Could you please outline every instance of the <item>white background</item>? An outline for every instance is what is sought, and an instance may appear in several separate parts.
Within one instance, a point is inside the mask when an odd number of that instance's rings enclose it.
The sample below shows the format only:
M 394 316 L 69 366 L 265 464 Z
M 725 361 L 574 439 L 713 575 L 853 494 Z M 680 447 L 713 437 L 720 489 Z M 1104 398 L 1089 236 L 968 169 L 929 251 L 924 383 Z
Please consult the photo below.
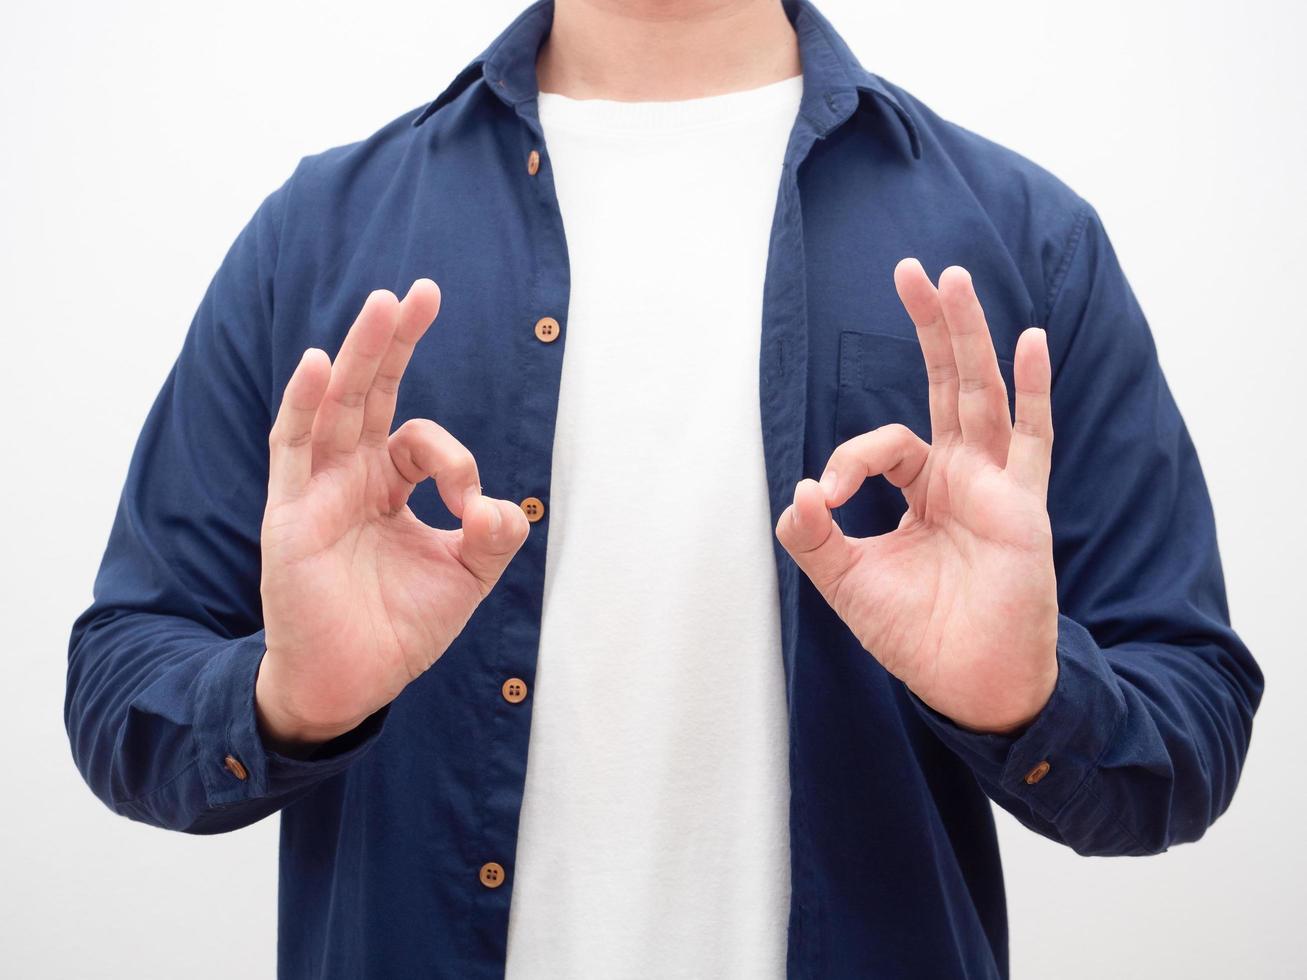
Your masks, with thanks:
M 219 259 L 263 196 L 283 181 L 301 155 L 360 138 L 433 95 L 517 13 L 518 0 L 453 3 L 356 2 L 82 3 L 6 4 L 0 16 L 0 397 L 5 429 L 0 697 L 0 974 L 16 977 L 271 977 L 275 942 L 275 820 L 217 839 L 166 833 L 112 816 L 85 788 L 71 763 L 61 718 L 67 630 L 86 603 L 137 431 Z M 999 811 L 1016 978 L 1305 976 L 1304 685 L 1302 458 L 1307 141 L 1303 6 L 1295 2 L 1094 3 L 824 0 L 823 9 L 870 68 L 913 91 L 940 113 L 1037 159 L 1098 206 L 1152 323 L 1164 367 L 1200 450 L 1214 499 L 1234 619 L 1269 679 L 1242 785 L 1231 809 L 1200 843 L 1147 859 L 1087 859 L 1036 837 Z

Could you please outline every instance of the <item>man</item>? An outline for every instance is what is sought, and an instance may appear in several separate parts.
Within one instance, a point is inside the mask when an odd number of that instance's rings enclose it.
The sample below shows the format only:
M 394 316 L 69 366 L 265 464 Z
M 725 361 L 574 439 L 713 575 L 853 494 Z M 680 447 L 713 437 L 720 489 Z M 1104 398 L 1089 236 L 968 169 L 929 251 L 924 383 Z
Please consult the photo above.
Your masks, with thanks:
M 309 157 L 261 206 L 220 267 L 140 439 L 91 605 L 73 629 L 66 717 L 76 760 L 92 788 L 121 815 L 193 833 L 225 832 L 282 812 L 279 969 L 283 976 L 1006 976 L 1008 965 L 1003 889 L 989 799 L 1034 830 L 1086 854 L 1149 854 L 1198 837 L 1231 802 L 1263 680 L 1228 621 L 1212 516 L 1195 452 L 1161 374 L 1149 332 L 1094 210 L 1043 170 L 953 125 L 862 67 L 812 5 L 771 0 L 562 0 L 532 6 L 437 98 L 361 142 Z

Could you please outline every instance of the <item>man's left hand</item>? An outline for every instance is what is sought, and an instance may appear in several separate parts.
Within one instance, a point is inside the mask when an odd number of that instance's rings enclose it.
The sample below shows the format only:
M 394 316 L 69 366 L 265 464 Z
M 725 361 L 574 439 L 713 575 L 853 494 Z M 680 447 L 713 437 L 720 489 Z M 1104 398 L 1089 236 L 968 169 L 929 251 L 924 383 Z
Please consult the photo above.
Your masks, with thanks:
M 894 271 L 897 291 L 916 327 L 927 369 L 932 442 L 927 444 L 903 425 L 887 425 L 849 440 L 834 449 L 821 480 L 802 479 L 775 529 L 779 540 L 867 650 L 926 704 L 968 730 L 1009 734 L 1019 732 L 1042 710 L 1056 685 L 1058 610 L 1051 530 L 1046 504 L 1053 435 L 1050 404 L 1051 366 L 1044 330 L 1029 327 L 1018 339 L 1014 361 L 1016 400 L 1014 425 L 991 337 L 969 274 L 958 266 L 944 270 L 937 289 L 915 259 L 904 259 Z M 868 538 L 847 538 L 829 512 L 847 501 L 868 477 L 883 476 L 902 490 L 908 507 L 896 531 Z

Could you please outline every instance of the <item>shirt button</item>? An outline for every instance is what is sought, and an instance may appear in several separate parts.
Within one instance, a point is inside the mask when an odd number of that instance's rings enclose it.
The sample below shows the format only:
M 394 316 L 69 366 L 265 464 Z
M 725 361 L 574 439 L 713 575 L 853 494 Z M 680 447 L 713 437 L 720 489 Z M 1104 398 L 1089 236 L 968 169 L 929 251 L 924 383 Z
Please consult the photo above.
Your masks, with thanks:
M 525 682 L 518 678 L 508 678 L 503 684 L 501 689 L 503 698 L 510 703 L 516 704 L 521 702 L 527 697 L 527 686 Z
M 533 523 L 538 522 L 544 515 L 544 506 L 542 501 L 538 497 L 530 496 L 521 501 L 520 506 L 530 522 Z
M 534 149 L 530 151 L 527 160 L 527 173 L 532 176 L 536 175 L 539 169 L 540 161 L 540 154 Z
M 548 316 L 539 319 L 536 323 L 534 328 L 537 339 L 545 343 L 551 343 L 557 339 L 560 333 L 560 327 L 557 320 Z
M 1024 779 L 1027 784 L 1032 785 L 1037 783 L 1045 777 L 1051 768 L 1050 764 L 1047 760 L 1043 760 L 1036 765 L 1025 775 Z
M 224 766 L 232 776 L 239 780 L 243 781 L 247 779 L 248 773 L 246 769 L 240 761 L 235 756 L 228 754 L 224 760 Z
M 497 888 L 504 883 L 505 875 L 503 867 L 498 862 L 487 862 L 480 867 L 479 879 L 484 886 L 491 889 Z

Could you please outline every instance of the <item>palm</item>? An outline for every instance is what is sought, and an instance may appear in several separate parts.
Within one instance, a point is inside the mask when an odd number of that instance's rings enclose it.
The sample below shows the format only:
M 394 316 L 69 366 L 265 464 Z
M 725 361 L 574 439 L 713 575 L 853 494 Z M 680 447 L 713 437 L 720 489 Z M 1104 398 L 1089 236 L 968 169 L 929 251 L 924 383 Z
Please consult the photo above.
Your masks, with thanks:
M 483 594 L 480 582 L 456 559 L 457 533 L 427 527 L 405 506 L 390 514 L 385 489 L 389 459 L 372 452 L 340 471 L 323 473 L 307 498 L 273 530 L 264 535 L 265 560 L 272 571 L 268 578 L 287 599 L 265 610 L 265 618 L 277 639 L 322 652 L 315 665 L 338 691 L 322 690 L 322 699 L 340 702 L 362 687 L 397 694 L 396 683 L 420 675 L 458 634 Z M 323 602 L 324 597 L 346 597 L 351 600 Z
M 264 713 L 275 715 L 278 708 L 312 739 L 349 729 L 396 696 L 408 682 L 428 668 L 454 640 L 525 536 L 527 521 L 517 506 L 482 497 L 472 456 L 436 423 L 416 419 L 389 435 L 396 386 L 414 344 L 434 315 L 438 293 L 416 287 L 399 307 L 373 294 L 332 367 L 311 352 L 289 384 L 273 440 L 273 470 L 262 536 L 265 634 L 269 649 L 259 683 L 267 673 L 282 694 Z M 406 503 L 416 483 L 432 475 L 448 508 L 464 522 L 459 530 L 434 529 L 418 520 Z
M 926 703 L 965 726 L 1002 731 L 1023 724 L 1047 697 L 1056 674 L 1056 586 L 1045 497 L 1051 426 L 1039 423 L 1039 408 L 1047 409 L 1047 354 L 1034 336 L 1018 345 L 1018 423 L 1014 431 L 992 347 L 968 279 L 946 274 L 938 294 L 915 265 L 904 263 L 897 274 L 904 301 L 916 321 L 930 372 L 933 445 L 927 445 L 903 426 L 887 426 L 851 440 L 835 450 L 821 485 L 806 480 L 796 488 L 795 504 L 777 527 L 783 542 L 864 647 Z M 843 536 L 826 509 L 844 503 L 866 476 L 880 473 L 902 488 L 907 507 L 899 528 L 887 534 L 859 540 Z
M 982 690 L 991 703 L 1003 698 L 1002 683 L 1014 658 L 1012 624 L 1046 605 L 1054 587 L 1050 557 L 1046 552 L 1048 518 L 1040 503 L 982 458 L 954 446 L 932 450 L 923 475 L 905 490 L 910 503 L 905 525 L 887 535 L 853 541 L 857 562 L 841 580 L 831 603 L 867 650 L 876 651 L 884 664 L 929 704 L 951 717 L 966 718 L 966 705 Z M 903 590 L 903 582 L 915 582 L 913 589 Z

